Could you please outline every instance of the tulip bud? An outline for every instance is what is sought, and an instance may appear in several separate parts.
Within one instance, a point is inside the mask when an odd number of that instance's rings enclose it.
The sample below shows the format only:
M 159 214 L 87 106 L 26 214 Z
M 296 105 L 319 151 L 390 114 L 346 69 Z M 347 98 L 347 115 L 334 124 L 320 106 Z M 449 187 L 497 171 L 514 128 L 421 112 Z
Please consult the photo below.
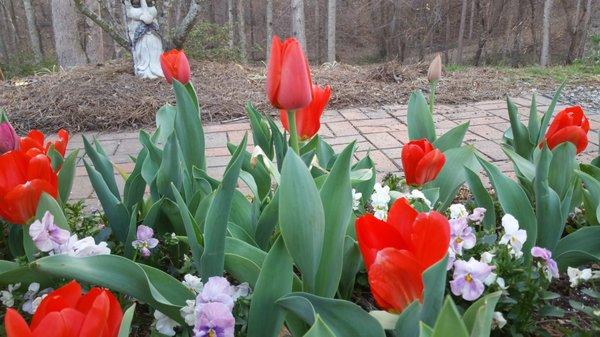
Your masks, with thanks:
M 187 84 L 190 80 L 191 72 L 189 62 L 184 52 L 176 49 L 171 50 L 163 53 L 160 57 L 160 61 L 162 70 L 166 80 L 168 83 L 172 83 L 173 79 L 178 81 L 183 84 Z
M 2 154 L 10 151 L 19 149 L 20 139 L 13 128 L 4 112 L 0 116 L 0 154 Z
M 433 60 L 430 65 L 428 71 L 428 80 L 430 83 L 435 81 L 439 81 L 441 79 L 442 73 L 442 65 L 441 54 L 438 53 Z

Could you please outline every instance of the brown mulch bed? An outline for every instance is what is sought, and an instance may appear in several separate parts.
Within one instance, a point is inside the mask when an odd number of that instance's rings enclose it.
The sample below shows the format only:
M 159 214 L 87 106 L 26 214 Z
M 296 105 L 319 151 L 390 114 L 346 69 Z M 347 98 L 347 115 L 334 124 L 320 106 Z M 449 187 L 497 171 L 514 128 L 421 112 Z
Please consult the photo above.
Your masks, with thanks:
M 4 82 L 0 82 L 0 106 L 7 110 L 12 122 L 20 132 L 35 128 L 50 132 L 65 128 L 73 132 L 134 129 L 144 126 L 153 125 L 156 110 L 165 103 L 175 101 L 171 89 L 163 80 L 141 80 L 134 77 L 129 61 L 117 61 L 100 66 L 91 66 Z M 427 90 L 426 74 L 427 64 L 403 66 L 396 62 L 364 66 L 342 65 L 313 67 L 314 78 L 317 83 L 331 85 L 334 93 L 329 108 L 364 107 L 378 107 L 388 104 L 406 104 L 409 93 L 416 88 Z M 270 111 L 264 94 L 265 66 L 244 66 L 232 63 L 200 62 L 192 61 L 193 81 L 197 89 L 202 107 L 203 119 L 208 122 L 224 121 L 244 116 L 244 104 L 251 101 L 262 111 Z M 501 98 L 506 94 L 521 94 L 528 85 L 510 78 L 494 68 L 473 68 L 463 71 L 450 73 L 445 76 L 438 91 L 438 102 L 453 104 Z

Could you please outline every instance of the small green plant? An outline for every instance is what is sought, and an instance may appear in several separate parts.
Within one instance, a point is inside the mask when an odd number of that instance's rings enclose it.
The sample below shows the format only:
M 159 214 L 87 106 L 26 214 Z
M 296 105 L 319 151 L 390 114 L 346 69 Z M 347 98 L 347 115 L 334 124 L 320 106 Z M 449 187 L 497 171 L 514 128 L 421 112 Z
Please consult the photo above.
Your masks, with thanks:
M 600 34 L 595 34 L 597 35 L 592 35 L 590 38 L 590 45 L 589 54 L 587 58 L 591 64 L 600 65 Z
M 8 79 L 54 72 L 57 68 L 56 60 L 49 58 L 45 58 L 40 62 L 36 62 L 31 54 L 20 52 L 13 56 L 8 62 L 4 63 L 0 62 L 0 68 L 4 74 L 5 78 Z
M 229 47 L 229 33 L 231 28 L 227 26 L 223 26 L 206 22 L 201 22 L 192 30 L 185 46 L 186 54 L 192 58 L 199 60 L 224 61 L 238 61 L 240 58 L 240 53 L 238 49 Z

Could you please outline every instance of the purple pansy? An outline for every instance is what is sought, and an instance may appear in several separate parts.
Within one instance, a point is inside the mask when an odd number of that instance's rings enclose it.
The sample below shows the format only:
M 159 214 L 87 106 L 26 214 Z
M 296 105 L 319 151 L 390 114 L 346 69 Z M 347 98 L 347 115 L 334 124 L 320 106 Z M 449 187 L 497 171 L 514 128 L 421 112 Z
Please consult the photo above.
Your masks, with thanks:
M 220 302 L 204 303 L 198 312 L 196 322 L 194 329 L 194 337 L 234 337 L 235 320 L 228 306 Z
M 538 258 L 543 261 L 545 265 L 544 272 L 547 278 L 550 280 L 554 277 L 555 278 L 559 278 L 559 273 L 556 261 L 552 259 L 552 252 L 544 248 L 538 247 L 536 246 L 531 249 L 531 254 L 533 257 Z
M 140 225 L 137 229 L 136 236 L 136 240 L 132 242 L 133 247 L 140 251 L 142 256 L 147 257 L 151 255 L 150 249 L 154 248 L 158 245 L 159 241 L 153 237 L 154 233 L 153 229 L 144 225 Z
M 201 293 L 197 297 L 196 301 L 198 305 L 204 304 L 212 302 L 218 302 L 223 304 L 230 310 L 232 310 L 234 306 L 234 302 L 233 297 L 234 290 L 231 285 L 227 279 L 223 277 L 210 277 L 206 283 L 205 283 Z
M 473 301 L 481 296 L 485 289 L 484 282 L 490 275 L 494 267 L 476 260 L 472 256 L 469 261 L 459 260 L 455 262 L 454 267 L 453 279 L 450 283 L 452 293 L 457 296 L 462 296 L 462 298 L 468 301 Z
M 468 216 L 469 220 L 479 223 L 484 219 L 486 213 L 486 209 L 481 207 L 477 207 L 479 208 L 475 208 L 472 213 Z
M 70 236 L 70 232 L 57 226 L 54 222 L 54 216 L 47 210 L 41 221 L 37 220 L 29 226 L 29 233 L 35 245 L 40 251 L 45 252 L 51 251 L 56 247 L 66 243 Z
M 475 234 L 473 230 L 468 224 L 467 219 L 463 217 L 449 220 L 451 228 L 451 240 L 450 244 L 452 248 L 457 255 L 462 255 L 462 249 L 470 249 L 474 247 L 476 242 L 476 238 Z

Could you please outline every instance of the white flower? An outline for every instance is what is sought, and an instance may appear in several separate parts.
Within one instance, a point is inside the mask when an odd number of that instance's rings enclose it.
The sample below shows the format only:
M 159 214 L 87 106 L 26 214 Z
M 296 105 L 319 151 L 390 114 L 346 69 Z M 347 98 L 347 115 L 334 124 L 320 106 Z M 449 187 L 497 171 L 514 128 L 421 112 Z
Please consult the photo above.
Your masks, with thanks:
M 203 283 L 200 278 L 195 276 L 191 274 L 186 274 L 185 276 L 184 274 L 184 279 L 181 283 L 188 288 L 190 290 L 197 294 L 201 292 L 202 292 L 203 287 Z
M 246 297 L 250 295 L 251 291 L 249 284 L 245 282 L 233 287 L 233 292 L 232 297 L 234 301 L 236 301 L 240 298 Z
M 34 298 L 36 299 L 26 301 L 22 306 L 23 311 L 24 311 L 32 315 L 36 312 L 41 302 L 48 294 L 42 294 L 44 295 Z
M 502 313 L 497 311 L 493 313 L 492 329 L 497 329 L 495 328 L 501 329 L 505 326 L 507 322 Z
M 387 211 L 385 210 L 375 210 L 374 215 L 377 218 L 383 221 L 385 221 L 387 218 Z
M 485 252 L 481 254 L 480 261 L 484 263 L 490 264 L 492 261 L 495 255 L 493 253 L 489 252 Z
M 4 290 L 0 291 L 0 301 L 3 305 L 7 307 L 11 307 L 14 306 L 14 298 L 13 291 L 17 290 L 21 285 L 20 283 L 15 283 L 17 284 L 9 284 L 7 288 L 7 290 Z
M 450 211 L 450 215 L 451 219 L 453 219 L 464 218 L 468 216 L 468 213 L 464 205 L 460 204 L 453 204 L 449 207 Z
M 484 281 L 484 284 L 487 286 L 489 286 L 495 283 L 497 279 L 498 278 L 496 273 L 492 272 Z
M 76 257 L 84 257 L 100 255 L 109 255 L 111 252 L 110 248 L 108 248 L 106 242 L 101 242 L 98 244 L 96 244 L 94 238 L 90 236 L 84 238 L 80 240 L 77 237 L 77 235 L 72 235 L 65 244 L 55 246 L 53 254 L 65 254 Z
M 374 187 L 374 192 L 371 196 L 371 203 L 374 208 L 385 209 L 387 210 L 389 203 L 391 199 L 390 194 L 390 190 L 389 186 L 383 186 L 379 183 L 376 183 Z
M 519 228 L 519 224 L 517 220 L 510 214 L 505 214 L 502 219 L 502 225 L 504 229 L 505 234 L 500 238 L 500 244 L 505 244 L 510 246 L 514 251 L 514 257 L 519 258 L 522 254 L 521 249 L 527 238 L 527 234 L 525 230 Z
M 591 279 L 592 277 L 592 272 L 590 268 L 585 268 L 587 269 L 580 270 L 576 268 L 568 267 L 567 270 L 567 274 L 569 278 L 570 284 L 570 286 L 574 288 L 578 286 L 580 284 Z
M 155 327 L 158 332 L 165 335 L 169 336 L 173 336 L 176 334 L 174 330 L 175 327 L 181 326 L 175 321 L 170 318 L 157 310 L 155 310 L 154 313 L 155 323 Z
M 352 206 L 353 210 L 358 210 L 362 196 L 362 193 L 358 192 L 353 188 L 352 191 L 352 200 L 353 198 Z
M 413 190 L 412 190 L 410 195 L 408 195 L 408 199 L 415 200 L 419 200 L 423 201 L 428 208 L 431 209 L 432 207 L 431 201 L 426 198 L 426 196 L 419 190 L 415 189 Z
M 190 326 L 194 326 L 196 323 L 196 301 L 194 300 L 186 300 L 186 305 L 180 309 L 181 316 L 183 317 L 186 324 Z
M 497 277 L 496 282 L 496 283 L 500 289 L 504 291 L 508 289 L 510 287 L 506 286 L 504 278 L 500 277 Z

